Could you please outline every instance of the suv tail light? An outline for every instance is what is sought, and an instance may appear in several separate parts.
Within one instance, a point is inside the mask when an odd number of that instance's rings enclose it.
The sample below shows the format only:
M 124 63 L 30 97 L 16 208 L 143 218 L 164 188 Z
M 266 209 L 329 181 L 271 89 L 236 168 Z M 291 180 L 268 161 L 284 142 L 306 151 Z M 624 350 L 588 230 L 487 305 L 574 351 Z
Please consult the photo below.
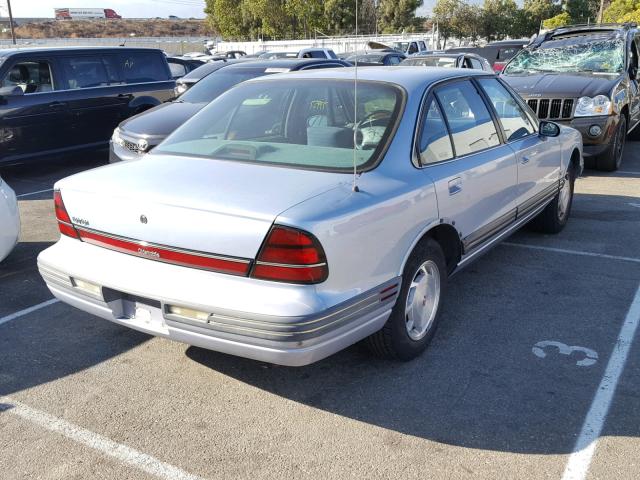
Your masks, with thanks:
M 328 268 L 324 251 L 318 240 L 312 234 L 294 228 L 274 225 L 269 233 L 259 253 L 250 276 L 259 279 L 302 284 L 313 284 L 323 282 L 328 277 Z
M 54 200 L 55 212 L 61 234 L 74 238 L 79 239 L 79 236 L 73 225 L 64 205 L 60 191 L 56 190 L 54 193 Z
M 493 69 L 495 73 L 501 73 L 506 65 L 506 62 L 495 62 L 493 65 Z

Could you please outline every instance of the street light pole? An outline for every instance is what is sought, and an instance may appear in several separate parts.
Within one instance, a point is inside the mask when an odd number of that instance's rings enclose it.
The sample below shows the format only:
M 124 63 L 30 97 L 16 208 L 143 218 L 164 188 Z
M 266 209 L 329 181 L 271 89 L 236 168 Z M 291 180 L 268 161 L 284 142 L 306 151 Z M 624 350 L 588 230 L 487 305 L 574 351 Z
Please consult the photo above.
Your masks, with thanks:
M 7 6 L 9 18 L 12 40 L 13 44 L 16 45 L 16 39 L 14 27 L 13 18 L 10 0 L 6 0 L 7 2 Z

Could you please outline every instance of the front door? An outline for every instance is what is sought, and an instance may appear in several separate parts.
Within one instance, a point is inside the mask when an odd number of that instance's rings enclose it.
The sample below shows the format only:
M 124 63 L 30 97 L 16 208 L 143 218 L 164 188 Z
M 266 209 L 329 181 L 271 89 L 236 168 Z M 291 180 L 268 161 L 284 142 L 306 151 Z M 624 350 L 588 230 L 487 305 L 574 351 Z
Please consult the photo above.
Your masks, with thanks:
M 557 138 L 543 137 L 538 135 L 536 126 L 532 122 L 522 106 L 518 103 L 512 93 L 498 80 L 494 78 L 484 78 L 477 80 L 493 105 L 504 133 L 505 141 L 513 150 L 518 161 L 518 197 L 517 201 L 520 217 L 557 193 L 560 176 L 561 159 L 558 157 Z
M 59 91 L 58 77 L 54 77 L 51 62 L 41 59 L 25 59 L 14 62 L 0 81 L 0 87 L 4 95 L 0 104 L 0 146 L 0 162 L 19 161 L 63 149 L 67 144 L 70 128 L 70 117 L 69 108 L 64 92 Z

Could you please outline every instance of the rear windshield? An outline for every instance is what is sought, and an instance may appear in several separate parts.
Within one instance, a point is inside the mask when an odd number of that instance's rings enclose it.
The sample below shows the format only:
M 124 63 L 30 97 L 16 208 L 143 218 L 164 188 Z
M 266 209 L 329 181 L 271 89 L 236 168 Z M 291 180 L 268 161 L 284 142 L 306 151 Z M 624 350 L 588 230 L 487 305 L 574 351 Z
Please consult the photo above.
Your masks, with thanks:
M 208 103 L 235 85 L 249 79 L 265 75 L 265 69 L 241 69 L 232 71 L 222 71 L 214 72 L 198 82 L 181 96 L 180 100 L 187 103 Z
M 407 59 L 402 62 L 402 65 L 415 66 L 442 67 L 449 68 L 455 68 L 456 64 L 456 57 L 423 57 L 421 58 L 413 58 Z
M 385 83 L 364 81 L 358 83 L 357 98 L 357 117 L 354 121 L 354 85 L 352 81 L 304 79 L 289 80 L 284 78 L 277 81 L 259 81 L 242 84 L 222 95 L 172 134 L 168 139 L 155 149 L 155 153 L 177 154 L 253 163 L 275 164 L 326 171 L 348 171 L 353 168 L 354 158 L 358 170 L 362 171 L 376 164 L 390 138 L 401 115 L 403 100 L 402 89 Z

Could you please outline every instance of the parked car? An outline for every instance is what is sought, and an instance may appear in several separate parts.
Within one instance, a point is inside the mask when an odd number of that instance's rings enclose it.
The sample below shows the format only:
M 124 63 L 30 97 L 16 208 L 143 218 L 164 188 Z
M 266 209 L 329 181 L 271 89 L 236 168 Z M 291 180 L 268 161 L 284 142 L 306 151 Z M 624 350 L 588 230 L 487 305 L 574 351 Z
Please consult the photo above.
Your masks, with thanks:
M 16 196 L 13 190 L 0 178 L 0 262 L 8 256 L 17 243 L 20 231 L 20 220 Z
M 338 59 L 338 57 L 332 49 L 324 48 L 317 48 L 309 48 L 303 49 L 298 52 L 298 58 L 301 58 Z
M 488 61 L 496 73 L 501 72 L 508 61 L 512 58 L 523 48 L 530 43 L 530 39 L 522 39 L 518 40 L 506 40 L 493 42 L 481 47 L 459 47 L 447 49 L 446 53 L 454 53 L 465 52 L 478 54 Z
M 493 72 L 490 64 L 485 58 L 473 53 L 433 53 L 431 54 L 423 54 L 407 58 L 400 64 L 403 66 L 420 66 L 433 67 L 456 68 L 465 68 L 482 70 L 488 72 Z
M 581 139 L 578 131 L 549 122 L 538 122 L 518 96 L 498 78 L 475 70 L 371 67 L 358 71 L 357 107 L 354 103 L 354 69 L 330 69 L 291 73 L 247 81 L 217 98 L 140 161 L 126 162 L 84 172 L 55 183 L 56 212 L 62 236 L 60 241 L 40 254 L 38 264 L 47 285 L 57 298 L 92 314 L 141 331 L 222 352 L 285 365 L 302 365 L 317 361 L 367 337 L 372 351 L 383 356 L 408 360 L 422 353 L 435 332 L 448 278 L 532 219 L 538 228 L 553 234 L 563 229 L 570 214 L 574 180 L 581 170 Z
M 393 42 L 393 48 L 398 51 L 408 56 L 416 55 L 424 53 L 428 50 L 424 41 L 408 41 L 402 42 Z
M 199 82 L 173 102 L 165 103 L 142 114 L 131 118 L 124 122 L 114 131 L 111 143 L 109 159 L 111 163 L 126 160 L 136 160 L 156 146 L 174 130 L 194 115 L 208 103 L 235 85 L 249 79 L 276 73 L 323 68 L 347 67 L 351 65 L 341 60 L 311 59 L 292 59 L 290 60 L 275 60 L 243 62 L 234 64 L 226 63 Z
M 172 78 L 176 80 L 182 77 L 188 73 L 205 64 L 205 61 L 198 58 L 180 57 L 170 56 L 166 58 L 171 71 Z
M 407 58 L 404 54 L 397 52 L 367 52 L 369 53 L 360 54 L 347 57 L 346 60 L 354 65 L 357 59 L 358 65 L 367 66 L 380 66 L 378 65 L 391 66 L 398 65 Z
M 0 50 L 0 163 L 17 163 L 36 158 L 107 146 L 114 128 L 123 120 L 173 97 L 174 82 L 164 54 L 159 50 L 116 47 L 85 48 L 29 48 Z
M 245 51 L 237 50 L 230 50 L 232 51 L 220 52 L 213 52 L 212 51 L 211 56 L 217 58 L 234 59 L 238 59 L 243 57 L 247 55 Z
M 180 96 L 205 77 L 230 63 L 238 62 L 241 60 L 232 60 L 228 61 L 213 62 L 207 62 L 176 81 L 176 86 L 174 92 L 176 97 Z
M 640 95 L 638 91 L 638 58 L 640 50 L 640 30 L 633 24 L 607 24 L 565 27 L 552 30 L 538 37 L 509 62 L 503 73 L 503 77 L 527 102 L 539 118 L 552 120 L 572 126 L 581 132 L 583 137 L 585 161 L 589 167 L 610 171 L 618 169 L 622 161 L 626 135 L 636 129 L 640 120 Z

